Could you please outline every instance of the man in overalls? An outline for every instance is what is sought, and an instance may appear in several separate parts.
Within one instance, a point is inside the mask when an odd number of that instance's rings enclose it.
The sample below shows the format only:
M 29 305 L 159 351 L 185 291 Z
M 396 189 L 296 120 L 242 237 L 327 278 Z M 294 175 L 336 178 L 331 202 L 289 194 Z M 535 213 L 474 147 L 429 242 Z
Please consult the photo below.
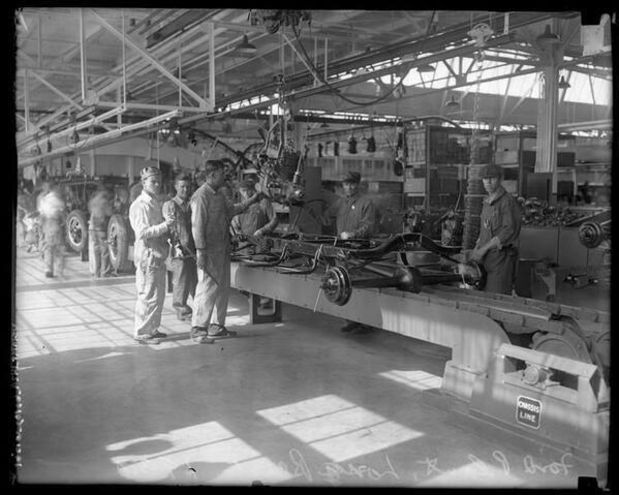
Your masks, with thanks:
M 192 232 L 196 248 L 196 258 L 198 270 L 198 278 L 194 301 L 191 336 L 199 339 L 198 343 L 213 343 L 215 338 L 234 336 L 236 333 L 225 328 L 230 282 L 230 238 L 229 229 L 232 218 L 260 200 L 262 195 L 258 193 L 238 204 L 233 204 L 221 191 L 224 181 L 224 164 L 219 161 L 208 161 L 204 170 L 205 182 L 193 195 L 191 201 L 191 210 Z M 210 324 L 212 313 L 216 307 L 216 323 Z
M 197 271 L 195 259 L 195 248 L 191 228 L 191 213 L 189 201 L 191 193 L 192 181 L 190 175 L 180 174 L 175 179 L 176 196 L 163 204 L 163 215 L 165 219 L 175 220 L 175 225 L 170 239 L 172 246 L 172 258 L 171 262 L 173 274 L 173 306 L 176 311 L 178 320 L 191 319 L 192 308 L 187 305 L 189 294 L 194 298 L 197 279 Z
M 134 339 L 139 343 L 150 344 L 159 344 L 161 339 L 168 335 L 158 330 L 161 322 L 161 314 L 165 297 L 166 289 L 165 279 L 166 271 L 165 261 L 168 255 L 169 247 L 167 240 L 174 225 L 174 220 L 164 220 L 162 213 L 162 206 L 157 197 L 161 187 L 161 174 L 158 168 L 152 167 L 146 167 L 141 172 L 142 191 L 131 205 L 129 211 L 129 220 L 135 234 L 134 255 L 134 263 L 136 267 L 136 277 L 137 299 L 135 309 Z

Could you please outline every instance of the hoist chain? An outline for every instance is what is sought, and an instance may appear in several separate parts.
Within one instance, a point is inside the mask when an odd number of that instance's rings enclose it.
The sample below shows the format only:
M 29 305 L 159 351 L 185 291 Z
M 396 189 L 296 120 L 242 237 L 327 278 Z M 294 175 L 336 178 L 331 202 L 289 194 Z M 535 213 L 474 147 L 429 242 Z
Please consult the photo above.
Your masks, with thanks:
M 482 203 L 484 194 L 483 185 L 479 177 L 480 162 L 479 143 L 479 132 L 480 128 L 479 117 L 480 87 L 481 83 L 484 54 L 482 50 L 477 50 L 474 55 L 478 70 L 476 90 L 474 97 L 473 115 L 474 125 L 472 129 L 470 143 L 470 158 L 468 170 L 467 191 L 465 198 L 465 213 L 463 225 L 463 249 L 472 249 L 479 235 L 480 225 L 480 216 L 482 208 Z

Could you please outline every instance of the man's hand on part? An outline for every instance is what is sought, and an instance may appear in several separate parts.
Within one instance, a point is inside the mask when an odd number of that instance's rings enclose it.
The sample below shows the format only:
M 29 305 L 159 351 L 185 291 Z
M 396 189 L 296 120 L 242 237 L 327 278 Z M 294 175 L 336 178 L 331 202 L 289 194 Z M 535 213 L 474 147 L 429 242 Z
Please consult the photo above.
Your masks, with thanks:
M 261 191 L 256 193 L 249 198 L 248 205 L 254 204 L 258 202 L 265 197 L 264 193 Z
M 174 219 L 170 218 L 171 219 L 166 219 L 164 222 L 168 231 L 170 231 L 174 228 L 175 224 L 176 223 Z
M 347 240 L 353 237 L 352 233 L 345 231 L 340 234 L 340 238 L 344 240 Z
M 206 251 L 203 249 L 197 249 L 196 252 L 196 264 L 199 269 L 205 270 L 206 268 Z
M 264 230 L 260 228 L 254 232 L 254 236 L 256 237 L 260 237 L 264 235 L 265 234 Z
M 470 255 L 470 259 L 474 261 L 481 261 L 481 260 L 485 255 L 487 250 L 483 248 L 477 248 L 472 251 Z

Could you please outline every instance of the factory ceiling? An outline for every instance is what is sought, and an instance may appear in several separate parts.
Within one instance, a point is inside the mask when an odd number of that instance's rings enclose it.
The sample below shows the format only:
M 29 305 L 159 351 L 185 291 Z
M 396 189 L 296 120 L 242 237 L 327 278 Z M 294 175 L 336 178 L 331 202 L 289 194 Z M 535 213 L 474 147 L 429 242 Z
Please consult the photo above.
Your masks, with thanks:
M 116 138 L 142 133 L 173 118 L 178 126 L 224 136 L 258 138 L 256 131 L 269 112 L 283 110 L 277 106 L 283 95 L 295 121 L 306 120 L 312 133 L 316 123 L 329 118 L 368 116 L 404 119 L 432 115 L 461 121 L 483 120 L 492 124 L 523 125 L 536 124 L 537 103 L 530 95 L 480 94 L 478 113 L 473 113 L 472 97 L 482 83 L 542 73 L 548 50 L 560 51 L 563 74 L 593 74 L 601 81 L 611 79 L 610 46 L 590 55 L 582 48 L 580 14 L 573 12 L 396 11 L 333 10 L 291 11 L 224 9 L 178 9 L 24 8 L 16 13 L 16 109 L 17 141 L 20 164 L 31 157 L 33 146 L 49 140 L 57 151 L 86 135 Z M 559 109 L 559 123 L 610 120 L 609 106 L 597 101 L 591 84 L 592 103 L 575 101 Z M 445 102 L 456 95 L 460 107 L 446 111 Z M 493 75 L 485 71 L 497 66 Z M 440 67 L 445 77 L 438 77 Z M 504 68 L 500 76 L 495 71 Z

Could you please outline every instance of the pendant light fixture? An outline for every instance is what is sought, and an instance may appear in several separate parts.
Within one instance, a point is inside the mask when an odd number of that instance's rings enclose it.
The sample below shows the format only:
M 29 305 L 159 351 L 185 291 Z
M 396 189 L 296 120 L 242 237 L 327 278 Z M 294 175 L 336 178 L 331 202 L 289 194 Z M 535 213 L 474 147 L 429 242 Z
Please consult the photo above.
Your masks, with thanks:
M 416 67 L 417 71 L 421 73 L 432 73 L 436 71 L 435 67 L 431 65 L 426 63 L 422 63 L 422 64 Z
M 249 57 L 253 56 L 257 50 L 256 46 L 250 43 L 246 34 L 244 34 L 242 40 L 240 44 L 235 47 L 234 53 L 238 55 Z
M 543 33 L 537 37 L 537 42 L 542 45 L 545 46 L 561 43 L 559 37 L 555 34 L 551 32 L 551 28 L 549 24 L 546 24 L 544 33 Z
M 357 141 L 352 133 L 348 140 L 348 152 L 351 154 L 356 154 L 357 152 Z
M 445 108 L 448 109 L 453 110 L 460 107 L 460 102 L 456 101 L 455 97 L 452 95 L 450 100 L 445 104 Z
M 566 80 L 565 76 L 562 75 L 558 84 L 558 88 L 561 89 L 567 89 L 571 87 L 570 83 Z

